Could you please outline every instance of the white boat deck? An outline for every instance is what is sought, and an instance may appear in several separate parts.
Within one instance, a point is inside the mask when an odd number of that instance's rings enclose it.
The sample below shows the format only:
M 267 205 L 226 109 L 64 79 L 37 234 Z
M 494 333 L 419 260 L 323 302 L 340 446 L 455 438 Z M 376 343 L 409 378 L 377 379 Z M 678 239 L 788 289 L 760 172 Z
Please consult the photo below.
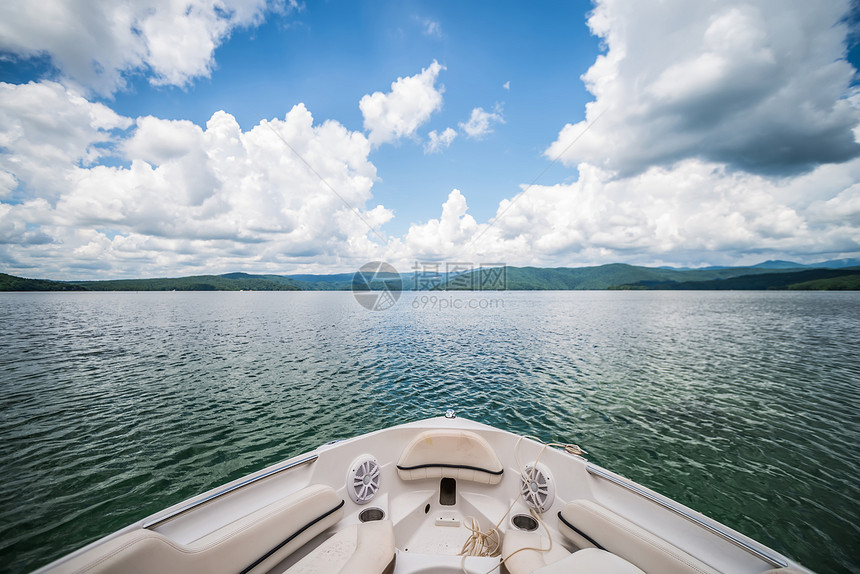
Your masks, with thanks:
M 330 444 L 169 508 L 46 567 L 42 572 L 234 572 L 273 573 L 344 572 L 402 574 L 441 574 L 462 572 L 464 544 L 469 540 L 473 519 L 485 534 L 498 524 L 499 553 L 465 558 L 466 571 L 481 574 L 502 568 L 511 574 L 524 574 L 562 568 L 569 572 L 624 572 L 717 574 L 721 573 L 808 572 L 772 550 L 692 510 L 588 462 L 585 458 L 464 419 L 442 417 L 399 426 Z M 532 509 L 522 495 L 524 469 L 537 463 L 539 474 L 529 474 L 544 512 Z M 511 518 L 532 512 L 542 520 L 533 532 Z M 549 547 L 553 549 L 541 552 L 518 547 Z

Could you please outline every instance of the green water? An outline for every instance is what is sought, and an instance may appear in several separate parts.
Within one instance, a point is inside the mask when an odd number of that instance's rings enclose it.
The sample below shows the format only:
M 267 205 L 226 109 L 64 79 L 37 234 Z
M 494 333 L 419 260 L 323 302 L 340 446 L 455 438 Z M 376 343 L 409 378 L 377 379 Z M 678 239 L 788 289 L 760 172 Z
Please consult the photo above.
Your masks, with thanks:
M 0 293 L 0 571 L 28 571 L 140 518 L 204 490 L 332 440 L 442 413 L 449 406 L 464 416 L 513 431 L 583 445 L 592 460 L 697 509 L 821 572 L 860 572 L 860 404 L 860 293 L 714 292 L 524 292 L 455 294 L 441 311 L 406 293 L 391 310 L 368 312 L 347 293 Z

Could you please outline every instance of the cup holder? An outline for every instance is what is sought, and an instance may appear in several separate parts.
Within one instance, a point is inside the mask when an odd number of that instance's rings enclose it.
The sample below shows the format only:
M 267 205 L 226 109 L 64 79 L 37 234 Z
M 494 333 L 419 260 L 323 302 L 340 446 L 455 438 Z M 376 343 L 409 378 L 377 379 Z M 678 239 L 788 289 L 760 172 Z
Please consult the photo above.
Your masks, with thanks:
M 382 509 L 373 507 L 362 510 L 359 514 L 359 519 L 362 523 L 381 520 L 385 517 L 385 513 Z
M 538 526 L 538 522 L 531 516 L 523 514 L 513 515 L 511 519 L 513 526 L 518 530 L 531 532 L 537 530 Z

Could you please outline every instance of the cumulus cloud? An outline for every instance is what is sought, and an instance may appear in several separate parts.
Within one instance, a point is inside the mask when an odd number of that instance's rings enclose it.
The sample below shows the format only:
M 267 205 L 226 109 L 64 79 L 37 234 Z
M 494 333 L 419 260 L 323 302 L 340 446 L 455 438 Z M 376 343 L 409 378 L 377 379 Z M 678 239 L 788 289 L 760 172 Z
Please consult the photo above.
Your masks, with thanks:
M 91 102 L 57 83 L 49 81 L 22 85 L 0 83 L 0 197 L 11 194 L 21 181 L 41 197 L 54 198 L 67 188 L 62 176 L 70 166 L 91 164 L 110 152 L 115 130 L 122 130 L 132 125 L 132 120 L 120 116 L 103 104 Z
M 190 272 L 230 271 L 238 268 L 276 272 L 307 262 L 319 265 L 365 259 L 378 249 L 377 237 L 367 226 L 380 227 L 394 215 L 381 205 L 368 206 L 377 169 L 367 158 L 371 148 L 366 137 L 330 120 L 317 125 L 309 111 L 299 103 L 281 119 L 266 120 L 244 132 L 230 113 L 216 112 L 203 129 L 189 122 L 142 117 L 134 121 L 117 115 L 102 105 L 90 103 L 52 82 L 19 86 L 3 85 L 0 94 L 0 136 L 3 142 L 0 183 L 15 200 L 0 203 L 0 244 L 14 245 L 16 251 L 0 250 L 0 257 L 6 270 L 23 269 L 39 261 L 42 276 L 71 277 L 97 269 L 110 275 L 166 272 L 173 273 L 179 266 Z M 108 141 L 122 165 L 93 165 L 87 162 Z M 48 103 L 52 121 L 37 117 L 27 101 Z M 43 127 L 54 125 L 59 117 L 69 128 L 60 132 Z M 112 130 L 133 125 L 133 132 L 114 137 Z
M 424 153 L 427 154 L 438 153 L 449 147 L 457 135 L 457 131 L 449 127 L 439 134 L 434 130 L 428 133 L 428 140 L 424 146 Z
M 363 96 L 360 101 L 359 106 L 364 118 L 364 128 L 369 132 L 368 139 L 372 145 L 377 146 L 383 143 L 392 142 L 415 133 L 418 128 L 428 120 L 433 112 L 441 109 L 443 98 L 444 86 L 436 86 L 437 75 L 445 68 L 434 60 L 431 65 L 414 76 L 400 77 L 391 85 L 391 91 L 387 93 L 377 92 Z
M 414 76 L 395 80 L 389 92 L 365 95 L 360 102 L 366 133 L 352 132 L 336 121 L 318 122 L 301 103 L 282 116 L 243 130 L 228 112 L 216 112 L 204 126 L 153 117 L 127 118 L 85 98 L 67 83 L 0 84 L 0 268 L 7 272 L 53 278 L 149 276 L 236 271 L 270 272 L 344 270 L 378 258 L 404 265 L 422 259 L 556 266 L 623 262 L 682 265 L 741 264 L 776 258 L 809 261 L 854 256 L 860 251 L 860 160 L 856 151 L 860 130 L 858 92 L 847 87 L 854 69 L 839 57 L 846 32 L 838 17 L 844 5 L 786 7 L 786 2 L 667 3 L 646 9 L 629 0 L 601 0 L 588 21 L 607 48 L 584 77 L 596 100 L 587 106 L 587 123 L 604 114 L 562 160 L 579 171 L 577 181 L 528 187 L 500 201 L 494 219 L 479 222 L 468 212 L 467 191 L 451 190 L 437 217 L 415 221 L 402 237 L 389 237 L 381 230 L 394 213 L 371 200 L 376 168 L 368 159 L 373 147 L 415 134 L 443 104 L 437 61 Z M 477 139 L 505 120 L 500 110 L 474 109 L 459 130 Z M 442 152 L 457 136 L 457 129 L 429 132 L 424 153 Z M 567 125 L 545 153 L 554 158 L 586 125 Z M 96 75 L 116 87 L 130 68 L 120 59 Z M 219 12 L 217 17 L 252 22 L 260 7 L 251 1 L 244 15 Z
M 501 107 L 497 105 L 494 112 L 486 112 L 482 107 L 477 107 L 472 110 L 469 120 L 466 122 L 462 122 L 458 125 L 466 134 L 469 137 L 473 139 L 480 139 L 493 131 L 492 126 L 496 123 L 505 123 L 501 113 Z
M 469 213 L 465 194 L 455 188 L 444 202 L 439 217 L 413 223 L 404 236 L 379 238 L 368 226 L 377 231 L 394 216 L 391 210 L 371 202 L 376 169 L 368 159 L 372 147 L 368 138 L 333 121 L 318 123 L 303 105 L 297 105 L 281 119 L 266 120 L 244 132 L 230 113 L 216 112 L 204 126 L 146 116 L 131 120 L 83 99 L 54 82 L 0 88 L 0 137 L 3 143 L 0 180 L 0 263 L 5 271 L 55 278 L 105 277 L 224 272 L 238 270 L 281 273 L 301 267 L 318 271 L 355 267 L 368 260 L 383 259 L 403 266 L 416 259 L 507 263 L 513 265 L 581 265 L 620 261 L 649 264 L 738 264 L 779 257 L 809 261 L 854 255 L 860 248 L 860 159 L 820 166 L 802 176 L 774 178 L 729 169 L 723 164 L 688 158 L 670 167 L 653 167 L 627 179 L 600 167 L 580 163 L 577 182 L 531 187 L 499 203 L 495 218 L 480 223 Z M 68 125 L 68 140 L 43 126 L 52 124 L 26 102 L 41 102 Z M 283 143 L 285 139 L 338 192 L 337 196 Z M 94 165 L 89 159 L 102 156 L 109 149 L 122 165 Z
M 669 169 L 657 166 L 630 178 L 618 179 L 612 172 L 585 164 L 579 165 L 580 177 L 575 183 L 533 187 L 500 202 L 494 219 L 481 224 L 468 214 L 467 200 L 459 190 L 452 191 L 442 208 L 441 218 L 412 225 L 404 239 L 404 251 L 430 259 L 481 262 L 491 261 L 517 265 L 577 266 L 620 261 L 640 264 L 675 265 L 753 264 L 766 259 L 791 258 L 809 262 L 855 255 L 860 248 L 860 188 L 860 160 L 820 167 L 801 177 L 780 180 L 726 169 L 721 165 L 690 158 Z
M 566 126 L 545 154 L 555 160 L 576 136 L 583 138 L 561 158 L 578 169 L 579 179 L 571 183 L 525 187 L 521 193 L 500 202 L 494 219 L 482 224 L 468 216 L 465 199 L 459 191 L 446 201 L 441 219 L 413 225 L 405 239 L 409 248 L 440 258 L 477 261 L 504 261 L 514 265 L 587 265 L 616 261 L 662 265 L 750 264 L 773 257 L 808 262 L 856 255 L 860 248 L 860 163 L 857 152 L 860 129 L 856 92 L 849 87 L 854 70 L 842 57 L 846 31 L 840 19 L 848 6 L 844 3 L 819 10 L 805 3 L 761 2 L 751 6 L 741 2 L 663 3 L 657 8 L 626 0 L 602 0 L 590 16 L 589 25 L 606 43 L 606 50 L 583 78 L 596 99 L 587 106 L 587 121 Z M 471 133 L 485 133 L 477 120 Z
M 740 0 L 692 3 L 676 0 L 649 5 L 633 0 L 600 0 L 588 20 L 589 28 L 603 40 L 607 49 L 582 78 L 596 99 L 587 106 L 586 121 L 566 125 L 545 154 L 554 159 L 560 155 L 568 166 L 584 162 L 626 175 L 638 174 L 655 165 L 667 166 L 690 157 L 756 173 L 787 174 L 807 171 L 820 164 L 846 161 L 860 154 L 852 129 L 860 123 L 860 113 L 846 98 L 856 70 L 844 59 L 846 27 L 843 17 L 850 7 L 847 0 L 819 4 L 800 0 L 773 0 L 751 3 Z M 599 119 L 572 148 L 564 149 L 600 115 Z
M 258 25 L 266 12 L 266 0 L 187 0 L 180 2 L 165 0 L 145 0 L 131 3 L 108 0 L 47 0 L 38 2 L 0 2 L 0 51 L 26 58 L 48 56 L 61 75 L 65 84 L 106 96 L 125 86 L 129 75 L 140 72 L 149 73 L 151 84 L 185 86 L 196 78 L 209 76 L 212 70 L 214 50 L 237 28 Z M 275 8 L 281 11 L 295 9 L 295 2 L 275 4 Z
M 442 213 L 440 219 L 431 219 L 425 223 L 411 225 L 404 240 L 404 242 L 411 255 L 418 258 L 431 259 L 443 258 L 456 252 L 457 248 L 463 245 L 479 230 L 478 225 L 473 217 L 467 213 L 468 206 L 465 198 L 458 189 L 453 189 L 442 206 Z

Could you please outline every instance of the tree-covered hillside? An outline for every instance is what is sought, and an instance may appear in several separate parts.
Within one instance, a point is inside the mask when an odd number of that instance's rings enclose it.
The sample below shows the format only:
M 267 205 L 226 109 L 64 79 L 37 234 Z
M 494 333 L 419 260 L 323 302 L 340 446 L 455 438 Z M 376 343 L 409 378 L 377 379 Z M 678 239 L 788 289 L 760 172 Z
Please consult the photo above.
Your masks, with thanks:
M 67 283 L 54 281 L 22 278 L 6 274 L 0 273 L 0 291 L 82 291 L 86 288 Z
M 836 269 L 798 268 L 783 269 L 774 265 L 750 267 L 695 269 L 652 268 L 619 264 L 610 264 L 594 267 L 562 268 L 509 267 L 478 270 L 451 276 L 446 283 L 442 274 L 430 283 L 412 273 L 375 275 L 370 286 L 363 282 L 364 277 L 346 273 L 330 275 L 255 275 L 243 273 L 166 278 L 63 282 L 21 278 L 0 273 L 0 291 L 229 291 L 252 290 L 256 291 L 379 290 L 385 285 L 390 289 L 415 290 L 416 282 L 420 290 L 432 285 L 437 290 L 601 290 L 610 289 L 633 290 L 752 290 L 773 289 L 860 290 L 860 267 L 848 267 Z
M 288 278 L 275 275 L 252 275 L 241 273 L 233 273 L 224 275 L 208 275 L 170 278 L 137 279 L 73 282 L 89 291 L 240 291 L 245 290 L 268 291 L 295 291 L 302 290 L 298 282 Z

